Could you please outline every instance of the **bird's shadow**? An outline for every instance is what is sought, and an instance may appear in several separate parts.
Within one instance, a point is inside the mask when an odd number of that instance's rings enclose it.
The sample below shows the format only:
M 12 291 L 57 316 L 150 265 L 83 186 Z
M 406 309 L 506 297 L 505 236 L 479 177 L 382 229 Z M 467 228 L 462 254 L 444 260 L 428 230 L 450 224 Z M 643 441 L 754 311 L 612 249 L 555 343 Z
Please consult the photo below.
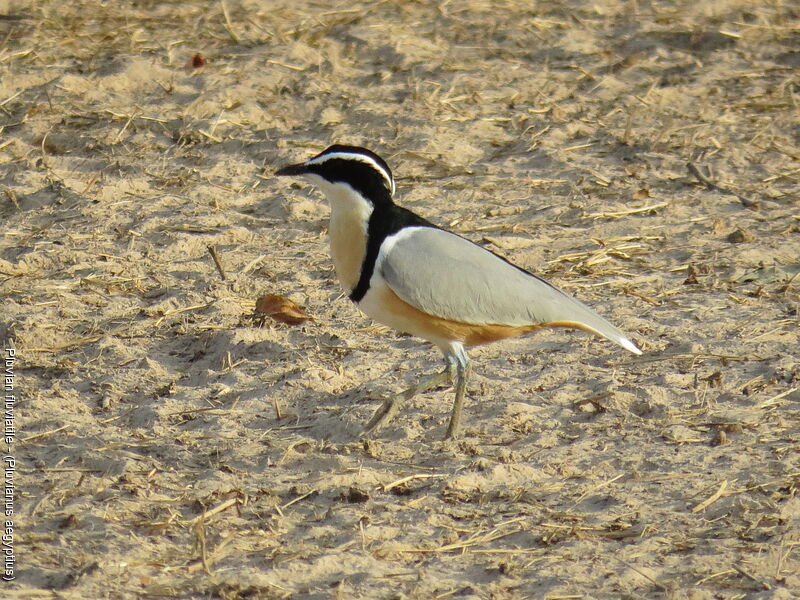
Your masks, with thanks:
M 425 437 L 440 439 L 444 434 L 451 404 L 445 397 L 451 389 L 450 385 L 444 384 L 406 400 L 400 400 L 400 395 L 408 382 L 396 383 L 378 383 L 374 381 L 358 385 L 340 393 L 316 392 L 303 403 L 309 410 L 298 410 L 286 426 L 301 427 L 304 435 L 320 442 L 343 444 L 372 440 L 385 442 L 400 441 Z M 377 430 L 365 434 L 364 427 L 388 397 L 395 397 L 400 403 L 397 414 L 390 422 Z

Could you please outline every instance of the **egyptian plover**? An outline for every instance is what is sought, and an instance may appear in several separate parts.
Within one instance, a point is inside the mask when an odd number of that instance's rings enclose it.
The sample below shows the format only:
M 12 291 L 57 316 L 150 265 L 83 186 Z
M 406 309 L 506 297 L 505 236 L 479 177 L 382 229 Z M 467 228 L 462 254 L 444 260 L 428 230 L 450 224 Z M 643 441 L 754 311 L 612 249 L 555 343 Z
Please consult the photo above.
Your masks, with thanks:
M 587 306 L 542 279 L 466 239 L 437 226 L 413 212 L 394 203 L 395 183 L 389 165 L 373 151 L 356 146 L 334 145 L 305 162 L 284 167 L 275 173 L 279 176 L 301 176 L 325 192 L 331 207 L 329 231 L 331 254 L 340 283 L 359 308 L 377 322 L 432 342 L 443 352 L 446 365 L 444 371 L 424 379 L 397 397 L 387 399 L 363 429 L 368 434 L 388 422 L 395 414 L 401 402 L 450 380 L 455 382 L 455 399 L 445 438 L 453 438 L 458 430 L 466 387 L 471 368 L 465 347 L 489 343 L 547 327 L 577 328 L 609 340 L 636 354 L 642 354 L 638 347 L 618 329 Z

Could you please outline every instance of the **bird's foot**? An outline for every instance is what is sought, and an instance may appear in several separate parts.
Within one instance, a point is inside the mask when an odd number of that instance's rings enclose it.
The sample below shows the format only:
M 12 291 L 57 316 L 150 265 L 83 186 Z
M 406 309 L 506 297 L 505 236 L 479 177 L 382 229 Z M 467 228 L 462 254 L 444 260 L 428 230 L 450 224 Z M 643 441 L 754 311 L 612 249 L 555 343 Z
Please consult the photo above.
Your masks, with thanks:
M 448 366 L 444 370 L 423 379 L 413 386 L 396 396 L 389 397 L 376 411 L 370 421 L 366 424 L 362 430 L 362 435 L 370 434 L 384 426 L 395 417 L 402 403 L 406 402 L 418 394 L 423 393 L 440 385 L 445 382 L 450 381 L 453 375 L 454 367 Z
M 376 431 L 389 422 L 396 414 L 399 407 L 399 403 L 395 402 L 395 398 L 391 397 L 384 401 L 382 405 L 376 411 L 371 419 L 365 425 L 362 430 L 362 435 L 367 435 Z

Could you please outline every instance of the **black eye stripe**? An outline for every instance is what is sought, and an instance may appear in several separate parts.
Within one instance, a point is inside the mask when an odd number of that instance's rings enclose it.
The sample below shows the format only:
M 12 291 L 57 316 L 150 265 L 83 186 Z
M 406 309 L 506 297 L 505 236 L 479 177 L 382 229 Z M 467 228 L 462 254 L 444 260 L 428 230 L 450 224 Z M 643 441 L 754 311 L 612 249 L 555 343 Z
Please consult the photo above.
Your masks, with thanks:
M 308 172 L 313 173 L 332 183 L 344 183 L 349 185 L 367 199 L 374 203 L 386 201 L 391 202 L 392 183 L 386 179 L 385 174 L 378 170 L 370 164 L 362 161 L 339 158 L 332 158 L 321 163 L 315 164 L 307 164 Z

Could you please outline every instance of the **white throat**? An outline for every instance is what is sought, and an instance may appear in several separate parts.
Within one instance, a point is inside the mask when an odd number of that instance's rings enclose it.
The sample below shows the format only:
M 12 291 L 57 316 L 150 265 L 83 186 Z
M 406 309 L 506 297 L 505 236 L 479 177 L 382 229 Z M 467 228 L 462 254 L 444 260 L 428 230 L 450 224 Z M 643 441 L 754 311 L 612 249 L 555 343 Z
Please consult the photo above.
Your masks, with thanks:
M 331 183 L 314 174 L 309 174 L 305 177 L 325 193 L 331 208 L 329 230 L 331 254 L 339 281 L 344 289 L 349 293 L 355 288 L 360 277 L 362 263 L 366 252 L 368 223 L 373 210 L 373 205 L 346 183 Z

